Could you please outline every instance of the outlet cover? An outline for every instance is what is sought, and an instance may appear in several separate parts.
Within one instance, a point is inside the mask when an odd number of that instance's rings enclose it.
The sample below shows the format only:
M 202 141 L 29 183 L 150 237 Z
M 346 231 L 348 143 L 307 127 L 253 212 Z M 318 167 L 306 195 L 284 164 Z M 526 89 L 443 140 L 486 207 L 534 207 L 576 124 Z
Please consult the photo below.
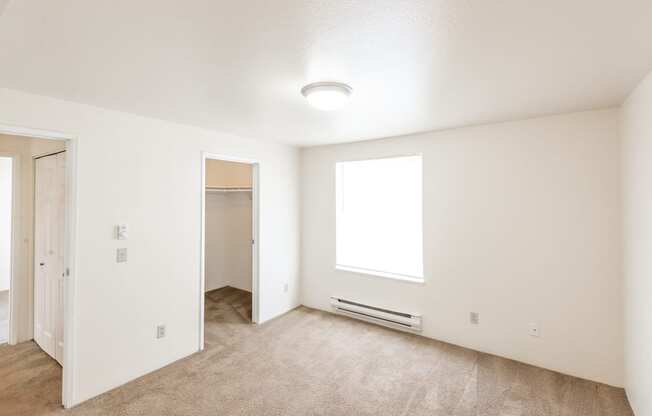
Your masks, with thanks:
M 116 262 L 118 263 L 122 263 L 127 262 L 127 248 L 118 248 L 116 251 Z
M 540 335 L 539 327 L 537 323 L 530 323 L 528 326 L 528 332 L 530 336 L 535 337 L 539 337 Z
M 164 325 L 158 325 L 156 329 L 157 329 L 156 338 L 159 339 L 164 338 L 166 334 L 166 326 Z
M 480 324 L 479 323 L 479 313 L 477 312 L 470 312 L 470 323 L 476 325 Z

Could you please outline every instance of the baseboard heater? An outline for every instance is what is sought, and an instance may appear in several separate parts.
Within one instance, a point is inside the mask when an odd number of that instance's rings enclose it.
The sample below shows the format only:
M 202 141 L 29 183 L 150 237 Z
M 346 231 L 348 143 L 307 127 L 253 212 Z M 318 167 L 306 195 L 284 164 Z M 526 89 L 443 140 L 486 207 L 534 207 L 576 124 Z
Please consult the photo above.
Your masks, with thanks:
M 364 304 L 358 302 L 337 297 L 331 297 L 331 305 L 337 313 L 365 321 L 397 329 L 412 331 L 422 331 L 422 316 L 409 313 L 401 312 Z

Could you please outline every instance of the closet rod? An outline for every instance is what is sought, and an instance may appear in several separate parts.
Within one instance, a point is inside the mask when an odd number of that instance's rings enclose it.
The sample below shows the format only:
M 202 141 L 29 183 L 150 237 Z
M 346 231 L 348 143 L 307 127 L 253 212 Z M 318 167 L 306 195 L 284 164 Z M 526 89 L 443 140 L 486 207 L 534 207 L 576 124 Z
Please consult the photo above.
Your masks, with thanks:
M 210 192 L 251 192 L 252 190 L 251 188 L 225 187 L 206 187 L 205 191 Z

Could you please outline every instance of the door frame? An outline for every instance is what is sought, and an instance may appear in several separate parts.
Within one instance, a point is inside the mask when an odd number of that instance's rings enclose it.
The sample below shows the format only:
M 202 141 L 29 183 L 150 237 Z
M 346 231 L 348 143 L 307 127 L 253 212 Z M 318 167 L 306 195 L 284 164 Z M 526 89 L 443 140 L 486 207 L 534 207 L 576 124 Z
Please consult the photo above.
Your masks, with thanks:
M 259 197 L 260 189 L 259 176 L 260 164 L 257 160 L 207 152 L 201 152 L 201 188 L 200 245 L 200 259 L 199 310 L 199 340 L 198 351 L 204 350 L 204 313 L 205 281 L 205 233 L 206 195 L 205 191 L 206 183 L 206 160 L 218 160 L 248 164 L 252 166 L 252 270 L 252 323 L 257 324 L 260 318 L 259 261 Z
M 76 239 L 77 219 L 77 149 L 78 139 L 73 135 L 52 130 L 39 129 L 0 123 L 0 133 L 10 135 L 39 139 L 61 140 L 65 141 L 66 156 L 66 170 L 65 174 L 66 186 L 64 245 L 64 303 L 63 307 L 64 331 L 64 362 L 62 374 L 62 403 L 65 408 L 72 408 L 75 382 L 74 378 L 76 365 L 74 352 L 76 328 L 74 322 L 77 287 Z M 9 336 L 10 344 L 15 344 L 17 340 L 17 328 L 14 322 L 14 306 L 12 301 L 15 296 L 15 289 L 13 267 L 15 263 L 15 238 L 12 242 L 11 252 L 12 272 L 10 278 L 10 303 Z M 15 235 L 15 224 L 18 216 L 15 210 L 12 215 L 12 239 Z M 14 196 L 17 189 L 18 177 L 13 175 Z M 33 288 L 34 272 L 27 278 L 31 279 L 31 288 Z M 17 201 L 13 201 L 14 208 Z
M 15 248 L 17 244 L 21 244 L 21 238 L 16 232 L 15 222 L 22 210 L 17 189 L 20 183 L 20 173 L 21 161 L 18 154 L 10 152 L 0 152 L 0 157 L 12 159 L 11 172 L 12 176 L 11 181 L 11 206 L 10 231 L 9 264 L 10 275 L 9 278 L 8 313 L 7 344 L 14 345 L 17 343 L 17 331 L 14 324 L 13 314 L 14 302 L 13 303 L 14 291 L 13 272 L 15 261 Z

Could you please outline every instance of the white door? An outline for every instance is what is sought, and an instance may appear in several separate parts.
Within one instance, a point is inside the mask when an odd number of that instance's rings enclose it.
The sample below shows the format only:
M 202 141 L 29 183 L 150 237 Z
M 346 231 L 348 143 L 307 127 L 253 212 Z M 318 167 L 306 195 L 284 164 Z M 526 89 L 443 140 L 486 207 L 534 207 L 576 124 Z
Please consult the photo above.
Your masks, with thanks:
M 34 228 L 35 236 L 34 257 L 35 261 L 34 302 L 35 331 L 34 338 L 38 345 L 47 353 L 63 365 L 63 295 L 65 203 L 65 152 L 43 157 L 35 160 L 35 199 Z

